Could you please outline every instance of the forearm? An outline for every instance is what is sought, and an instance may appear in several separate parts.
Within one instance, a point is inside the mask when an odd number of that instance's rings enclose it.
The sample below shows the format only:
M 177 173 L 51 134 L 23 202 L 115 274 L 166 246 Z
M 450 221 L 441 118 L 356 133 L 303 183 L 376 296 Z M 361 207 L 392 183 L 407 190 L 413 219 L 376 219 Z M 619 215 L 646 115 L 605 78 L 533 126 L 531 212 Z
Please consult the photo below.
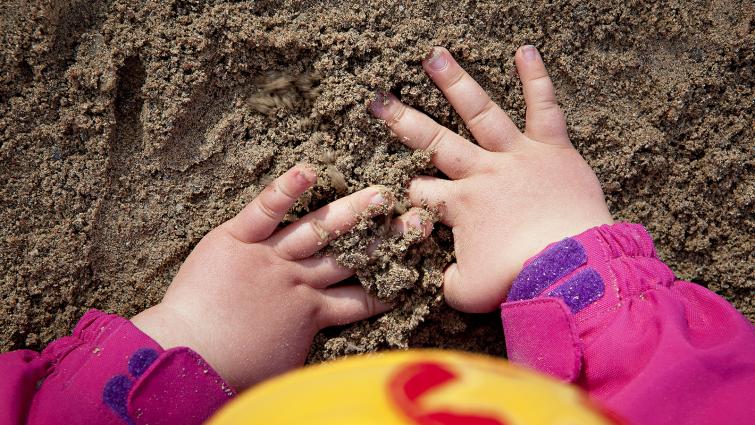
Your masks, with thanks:
M 672 271 L 657 258 L 650 236 L 638 225 L 618 224 L 596 228 L 552 245 L 528 263 L 513 285 L 507 301 L 502 306 L 502 317 L 510 359 L 581 386 L 605 404 L 634 423 L 718 423 L 737 420 L 753 414 L 746 398 L 755 386 L 755 336 L 752 325 L 725 301 L 701 286 L 676 280 Z M 662 409 L 657 405 L 663 399 Z

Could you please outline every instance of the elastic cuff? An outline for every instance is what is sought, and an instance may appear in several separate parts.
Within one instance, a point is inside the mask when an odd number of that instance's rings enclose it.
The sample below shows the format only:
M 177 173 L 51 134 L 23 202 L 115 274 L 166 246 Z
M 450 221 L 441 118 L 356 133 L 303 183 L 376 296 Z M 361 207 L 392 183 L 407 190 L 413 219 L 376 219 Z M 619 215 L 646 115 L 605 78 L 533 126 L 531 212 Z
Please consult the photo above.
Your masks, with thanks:
M 552 297 L 561 299 L 574 314 L 591 309 L 596 304 L 617 304 L 627 297 L 635 295 L 653 287 L 671 285 L 674 281 L 674 275 L 657 257 L 652 239 L 642 225 L 625 223 L 594 227 L 582 233 L 550 245 L 527 262 L 513 283 L 506 302 L 519 301 L 541 297 Z
M 672 285 L 675 276 L 657 257 L 651 237 L 641 225 L 624 223 L 596 227 L 548 246 L 543 251 L 526 262 L 522 271 L 513 283 L 506 302 L 501 305 L 507 348 L 510 358 L 565 380 L 573 380 L 579 375 L 580 363 L 574 358 L 581 358 L 582 346 L 585 336 L 605 315 L 617 310 L 628 297 L 634 296 L 654 287 Z
M 75 404 L 89 407 L 84 411 L 78 411 L 75 416 L 82 418 L 81 423 L 135 424 L 142 423 L 169 423 L 200 424 L 236 393 L 200 356 L 186 347 L 166 351 L 156 342 L 137 328 L 127 319 L 91 309 L 84 315 L 75 328 L 72 336 L 59 339 L 46 348 L 42 354 L 55 364 L 55 370 L 43 388 L 55 400 L 62 400 L 65 394 L 75 394 L 80 401 Z
M 71 336 L 61 338 L 48 345 L 43 352 L 44 356 L 56 362 L 75 350 L 82 349 L 86 351 L 91 351 L 92 356 L 106 362 L 126 359 L 135 351 L 140 348 L 149 348 L 159 352 L 163 351 L 158 343 L 132 325 L 130 321 L 122 317 L 105 313 L 98 310 L 92 309 L 85 313 L 74 328 Z M 106 363 L 100 366 L 107 367 Z M 108 350 L 104 352 L 106 345 Z

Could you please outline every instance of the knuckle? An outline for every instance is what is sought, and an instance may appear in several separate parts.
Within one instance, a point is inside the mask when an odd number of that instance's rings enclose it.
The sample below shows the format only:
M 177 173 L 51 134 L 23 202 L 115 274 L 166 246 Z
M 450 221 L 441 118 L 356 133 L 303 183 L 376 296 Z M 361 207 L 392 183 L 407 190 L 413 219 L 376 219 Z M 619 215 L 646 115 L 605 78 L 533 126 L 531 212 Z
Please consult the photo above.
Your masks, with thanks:
M 449 90 L 451 89 L 460 83 L 465 79 L 466 73 L 461 67 L 454 67 L 455 71 L 454 73 L 450 75 L 447 81 L 446 89 Z
M 542 113 L 544 112 L 563 115 L 562 111 L 555 99 L 549 99 L 545 100 L 542 100 L 534 105 L 534 110 L 537 112 Z
M 278 221 L 282 218 L 282 214 L 276 211 L 269 205 L 268 196 L 260 196 L 256 201 L 255 205 L 256 205 L 258 210 L 266 217 L 271 220 Z
M 289 255 L 284 251 L 281 248 L 280 244 L 273 244 L 272 247 L 272 252 L 274 257 L 279 259 L 283 261 L 289 261 L 294 259 L 293 257 Z
M 361 214 L 361 210 L 357 204 L 357 200 L 355 196 L 349 196 L 347 199 L 347 205 L 349 209 L 351 214 L 353 217 L 357 217 Z
M 311 220 L 309 223 L 309 227 L 315 236 L 317 240 L 317 244 L 321 245 L 329 240 L 330 233 L 323 225 L 319 220 Z
M 386 122 L 389 127 L 392 127 L 399 123 L 405 116 L 408 108 L 405 104 L 399 102 L 398 106 L 396 110 L 392 115 Z
M 429 141 L 425 150 L 429 151 L 432 153 L 437 150 L 439 145 L 442 143 L 445 136 L 445 128 L 441 126 L 437 126 L 434 130 L 434 132 Z
M 544 70 L 542 74 L 538 74 L 530 78 L 526 81 L 529 84 L 545 84 L 549 85 L 551 84 L 550 77 Z
M 484 121 L 490 114 L 494 109 L 496 105 L 491 99 L 488 99 L 486 103 L 475 113 L 467 121 L 467 126 L 471 129 L 475 127 Z
M 276 190 L 291 200 L 293 200 L 297 199 L 297 195 L 287 187 L 286 186 L 283 179 L 276 179 L 274 183 Z

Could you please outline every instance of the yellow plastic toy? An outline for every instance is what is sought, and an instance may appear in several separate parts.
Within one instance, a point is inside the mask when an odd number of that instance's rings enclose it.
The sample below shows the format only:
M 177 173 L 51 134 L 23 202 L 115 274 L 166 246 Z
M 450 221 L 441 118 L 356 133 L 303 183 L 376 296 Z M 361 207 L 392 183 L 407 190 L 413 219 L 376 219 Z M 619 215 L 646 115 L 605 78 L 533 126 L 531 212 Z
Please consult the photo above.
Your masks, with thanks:
M 406 424 L 439 425 L 591 425 L 621 423 L 600 409 L 577 389 L 494 358 L 457 352 L 433 350 L 412 350 L 354 357 L 297 370 L 262 384 L 245 393 L 225 407 L 209 421 L 209 425 L 284 424 Z

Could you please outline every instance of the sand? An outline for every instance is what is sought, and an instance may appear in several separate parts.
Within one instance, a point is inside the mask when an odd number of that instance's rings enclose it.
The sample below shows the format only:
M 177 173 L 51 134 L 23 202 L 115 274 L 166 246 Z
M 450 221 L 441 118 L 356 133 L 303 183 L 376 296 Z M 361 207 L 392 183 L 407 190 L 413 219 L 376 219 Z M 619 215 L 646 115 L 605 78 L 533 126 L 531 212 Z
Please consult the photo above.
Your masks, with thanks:
M 426 154 L 407 151 L 365 108 L 377 89 L 387 89 L 455 131 L 470 134 L 422 70 L 420 63 L 431 45 L 444 45 L 521 126 L 525 106 L 511 58 L 520 44 L 533 43 L 542 51 L 567 115 L 573 143 L 596 170 L 615 218 L 644 223 L 657 240 L 659 253 L 682 278 L 691 279 L 723 295 L 753 321 L 755 284 L 753 115 L 754 15 L 751 1 L 600 2 L 558 0 L 547 2 L 388 1 L 264 1 L 4 0 L 0 6 L 0 335 L 0 350 L 41 347 L 68 332 L 83 312 L 92 307 L 128 316 L 158 302 L 183 259 L 205 233 L 233 215 L 269 181 L 297 162 L 309 162 L 323 176 L 287 217 L 288 222 L 347 193 L 374 184 L 386 185 L 405 209 L 405 183 L 416 173 L 433 173 Z M 365 263 L 364 248 L 384 230 L 384 217 L 365 223 L 330 248 L 346 263 L 366 265 L 355 279 L 399 306 L 381 318 L 322 332 L 316 339 L 309 361 L 386 348 L 437 346 L 500 354 L 505 346 L 496 314 L 466 316 L 442 304 L 441 271 L 453 258 L 452 232 L 440 225 L 427 241 L 412 245 L 407 238 L 389 237 L 375 262 Z

